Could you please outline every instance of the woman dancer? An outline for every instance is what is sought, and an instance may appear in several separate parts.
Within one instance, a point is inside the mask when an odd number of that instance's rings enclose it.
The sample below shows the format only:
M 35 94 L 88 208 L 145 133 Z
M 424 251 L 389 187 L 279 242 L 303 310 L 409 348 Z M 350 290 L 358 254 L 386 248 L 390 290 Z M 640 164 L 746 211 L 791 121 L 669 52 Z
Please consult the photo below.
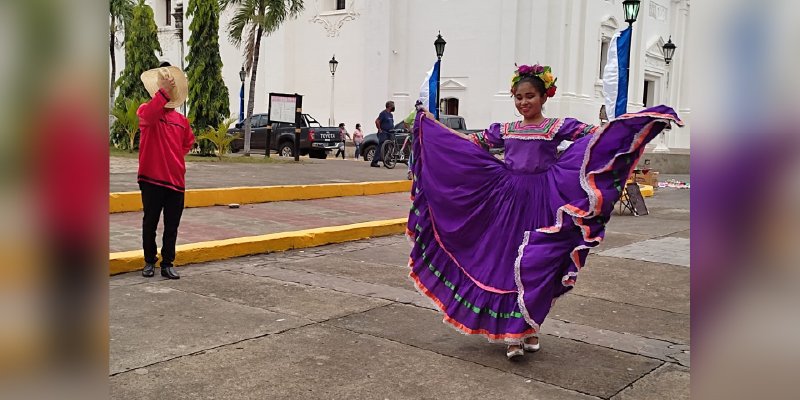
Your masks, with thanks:
M 444 321 L 466 334 L 481 334 L 490 341 L 506 343 L 506 357 L 513 359 L 540 348 L 537 334 L 554 301 L 572 288 L 591 248 L 599 244 L 604 235 L 604 229 L 628 176 L 637 163 L 647 143 L 672 122 L 683 124 L 671 108 L 660 106 L 621 116 L 601 128 L 570 118 L 546 118 L 541 108 L 556 92 L 556 80 L 549 66 L 522 65 L 514 73 L 511 92 L 522 121 L 492 125 L 482 133 L 467 135 L 452 130 L 437 122 L 429 112 L 418 112 L 415 127 L 412 202 L 406 233 L 414 243 L 410 256 L 410 276 L 420 291 L 431 299 L 444 314 Z M 501 162 L 486 150 L 503 145 L 506 157 Z M 557 147 L 563 139 L 575 142 L 558 157 Z M 441 151 L 460 156 L 441 156 Z

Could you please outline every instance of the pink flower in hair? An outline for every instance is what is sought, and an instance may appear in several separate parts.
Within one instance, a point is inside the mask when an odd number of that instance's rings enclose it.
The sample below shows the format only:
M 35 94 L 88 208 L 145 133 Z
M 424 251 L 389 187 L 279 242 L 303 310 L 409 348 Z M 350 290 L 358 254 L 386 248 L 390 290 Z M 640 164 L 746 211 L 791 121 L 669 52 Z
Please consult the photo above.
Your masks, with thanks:
M 531 73 L 534 69 L 532 66 L 526 65 L 520 65 L 518 69 L 518 73 L 521 75 L 527 74 Z
M 538 64 L 537 64 L 532 67 L 532 69 L 533 73 L 538 75 L 544 72 L 544 67 Z

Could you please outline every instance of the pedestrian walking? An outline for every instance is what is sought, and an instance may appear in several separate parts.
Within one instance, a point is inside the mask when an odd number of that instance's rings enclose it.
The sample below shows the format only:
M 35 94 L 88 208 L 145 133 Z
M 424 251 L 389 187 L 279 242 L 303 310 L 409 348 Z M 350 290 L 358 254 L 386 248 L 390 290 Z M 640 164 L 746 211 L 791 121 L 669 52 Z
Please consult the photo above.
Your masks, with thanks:
M 394 126 L 394 122 L 392 113 L 395 111 L 395 105 L 393 101 L 387 101 L 385 104 L 385 109 L 381 111 L 378 117 L 375 121 L 375 125 L 378 130 L 377 137 L 378 135 L 378 144 L 372 161 L 370 165 L 372 167 L 379 167 L 378 162 L 383 160 L 382 159 L 381 149 L 383 144 L 390 136 L 389 132 Z
M 137 112 L 141 134 L 140 140 L 138 178 L 144 214 L 142 228 L 142 235 L 145 264 L 141 274 L 146 277 L 153 277 L 157 256 L 156 231 L 162 212 L 164 216 L 164 226 L 160 270 L 162 276 L 171 279 L 180 279 L 179 275 L 174 269 L 175 251 L 178 229 L 184 206 L 185 176 L 185 155 L 189 153 L 194 143 L 194 136 L 188 120 L 185 116 L 174 110 L 186 100 L 188 93 L 188 84 L 185 74 L 178 68 L 164 63 L 161 67 L 146 71 L 141 75 L 141 79 L 151 97 L 150 101 L 140 106 Z
M 361 144 L 363 143 L 364 137 L 363 133 L 361 129 L 361 123 L 356 123 L 352 138 L 355 149 L 354 156 L 356 160 L 360 159 Z
M 346 139 L 350 139 L 350 136 L 345 127 L 345 123 L 340 123 L 339 126 L 341 142 L 339 144 L 335 158 L 341 154 L 342 159 L 345 159 L 345 147 Z
M 412 203 L 406 231 L 414 243 L 410 256 L 410 275 L 420 292 L 431 298 L 444 314 L 444 321 L 463 333 L 484 335 L 489 341 L 507 344 L 506 357 L 514 359 L 540 349 L 538 333 L 554 301 L 572 289 L 591 248 L 599 244 L 627 176 L 642 154 L 645 145 L 673 122 L 683 125 L 671 107 L 659 106 L 620 116 L 600 129 L 571 118 L 546 118 L 541 108 L 556 92 L 556 80 L 549 66 L 521 65 L 514 72 L 511 89 L 516 109 L 523 118 L 519 121 L 493 124 L 483 132 L 467 135 L 453 130 L 438 122 L 429 111 L 418 112 L 415 125 Z M 559 159 L 556 155 L 557 145 L 564 140 L 575 141 Z M 498 160 L 487 150 L 504 145 L 505 160 Z

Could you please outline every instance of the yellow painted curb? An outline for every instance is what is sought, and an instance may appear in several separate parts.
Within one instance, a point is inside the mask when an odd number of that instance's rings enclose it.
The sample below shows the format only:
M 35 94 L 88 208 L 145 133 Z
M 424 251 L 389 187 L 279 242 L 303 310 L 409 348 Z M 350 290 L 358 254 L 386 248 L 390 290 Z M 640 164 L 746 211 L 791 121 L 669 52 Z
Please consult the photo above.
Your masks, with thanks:
M 233 203 L 244 204 L 262 203 L 267 202 L 305 200 L 349 196 L 372 195 L 411 191 L 411 181 L 403 180 L 401 181 L 389 181 L 302 185 L 267 186 L 257 187 L 239 187 L 187 190 L 185 196 L 185 208 L 225 205 Z M 142 210 L 140 192 L 118 192 L 110 194 L 110 202 L 109 207 L 110 213 L 129 212 Z
M 176 258 L 175 265 L 185 265 L 242 256 L 318 246 L 327 244 L 358 240 L 374 237 L 391 235 L 405 232 L 407 218 L 394 219 L 361 223 L 288 232 L 282 232 L 256 236 L 195 243 L 176 246 Z M 110 275 L 141 270 L 144 265 L 143 250 L 110 253 Z
M 641 193 L 643 197 L 650 197 L 654 195 L 654 187 L 650 185 L 639 184 L 640 190 Z

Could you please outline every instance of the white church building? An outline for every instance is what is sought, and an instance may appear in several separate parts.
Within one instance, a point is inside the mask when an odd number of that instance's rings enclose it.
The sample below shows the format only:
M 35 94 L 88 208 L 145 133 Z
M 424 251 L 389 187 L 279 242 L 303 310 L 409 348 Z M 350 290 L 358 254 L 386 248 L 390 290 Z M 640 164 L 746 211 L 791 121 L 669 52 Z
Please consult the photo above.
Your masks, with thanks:
M 574 117 L 589 123 L 599 123 L 599 110 L 603 102 L 601 77 L 611 35 L 627 26 L 621 0 L 305 0 L 305 11 L 296 19 L 287 21 L 276 33 L 262 39 L 255 100 L 255 113 L 267 112 L 269 92 L 302 93 L 304 110 L 320 121 L 328 121 L 332 113 L 336 123 L 345 122 L 350 131 L 359 122 L 367 133 L 374 132 L 374 121 L 388 99 L 396 102 L 396 122 L 411 111 L 426 73 L 437 59 L 433 42 L 439 32 L 446 41 L 441 70 L 441 99 L 444 113 L 462 115 L 470 129 L 481 129 L 493 122 L 518 120 L 509 90 L 514 64 L 550 64 L 558 80 L 558 93 L 545 105 L 545 116 Z M 673 151 L 687 153 L 690 147 L 691 113 L 689 94 L 687 50 L 692 41 L 688 36 L 690 0 L 642 0 L 638 19 L 633 25 L 628 112 L 663 103 L 674 108 L 687 126 L 667 131 L 659 141 Z M 231 116 L 239 116 L 240 71 L 244 52 L 228 42 L 227 27 L 232 11 L 226 11 L 220 21 L 220 49 L 224 65 L 222 74 L 229 88 Z M 181 44 L 175 35 L 173 10 L 178 0 L 146 0 L 154 9 L 164 59 L 180 66 Z M 671 63 L 666 64 L 662 47 L 670 38 L 677 47 Z M 334 55 L 338 63 L 333 82 L 328 62 Z M 118 71 L 124 67 L 124 52 L 118 50 Z M 184 42 L 188 41 L 190 19 L 184 21 Z

